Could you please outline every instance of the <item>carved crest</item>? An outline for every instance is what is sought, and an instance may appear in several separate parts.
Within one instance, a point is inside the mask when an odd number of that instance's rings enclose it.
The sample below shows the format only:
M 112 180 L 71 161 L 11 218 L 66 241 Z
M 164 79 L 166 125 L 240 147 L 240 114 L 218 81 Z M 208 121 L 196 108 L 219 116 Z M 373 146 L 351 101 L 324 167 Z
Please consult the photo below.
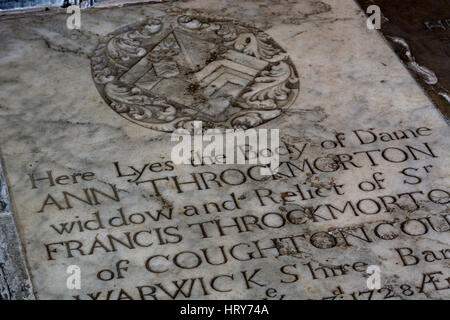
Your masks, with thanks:
M 248 129 L 259 125 L 277 117 L 294 102 L 299 90 L 299 80 L 294 66 L 285 51 L 267 34 L 255 28 L 227 20 L 212 19 L 195 15 L 168 15 L 160 19 L 152 19 L 141 24 L 126 27 L 116 31 L 107 36 L 99 43 L 92 58 L 92 68 L 93 78 L 100 93 L 113 110 L 132 122 L 154 130 L 170 132 L 178 128 L 189 129 L 193 121 L 202 120 L 208 127 L 216 127 Z

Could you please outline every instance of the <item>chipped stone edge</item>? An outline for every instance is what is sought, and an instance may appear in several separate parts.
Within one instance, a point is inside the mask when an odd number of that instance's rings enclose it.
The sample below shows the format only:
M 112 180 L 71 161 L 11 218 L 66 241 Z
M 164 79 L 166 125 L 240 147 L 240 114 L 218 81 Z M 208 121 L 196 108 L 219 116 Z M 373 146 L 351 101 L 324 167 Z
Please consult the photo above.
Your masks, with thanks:
M 31 280 L 27 268 L 25 258 L 23 253 L 22 246 L 14 219 L 7 185 L 2 163 L 0 158 L 0 300 L 34 300 L 35 297 L 33 293 Z
M 446 106 L 450 105 L 450 96 L 448 91 L 439 84 L 439 80 L 433 71 L 417 63 L 415 58 L 410 49 L 409 45 L 405 39 L 383 33 L 380 28 L 377 33 L 398 58 L 403 65 L 404 65 L 424 94 L 428 98 L 440 115 L 443 120 L 450 126 L 450 117 L 443 111 L 444 107 L 441 107 L 441 104 L 429 93 L 432 92 L 438 96 L 440 96 Z M 362 13 L 368 17 L 368 14 L 361 1 L 354 0 L 357 6 L 361 9 Z M 402 54 L 397 54 L 394 45 L 400 45 L 406 51 Z M 390 21 L 382 14 L 383 21 Z

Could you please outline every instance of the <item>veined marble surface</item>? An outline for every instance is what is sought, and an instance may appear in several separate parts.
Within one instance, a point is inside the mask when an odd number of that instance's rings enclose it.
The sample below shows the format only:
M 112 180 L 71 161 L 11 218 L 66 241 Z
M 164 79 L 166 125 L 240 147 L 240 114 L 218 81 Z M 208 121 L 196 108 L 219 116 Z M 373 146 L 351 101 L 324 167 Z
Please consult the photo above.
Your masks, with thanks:
M 449 266 L 450 257 L 449 172 L 449 128 L 436 109 L 378 33 L 367 29 L 364 14 L 352 0 L 296 1 L 190 1 L 82 11 L 80 31 L 66 28 L 67 15 L 50 13 L 0 21 L 0 145 L 17 225 L 23 245 L 35 295 L 39 299 L 172 299 L 189 298 L 212 299 L 325 299 L 450 299 Z M 288 55 L 298 74 L 300 88 L 294 102 L 277 116 L 257 128 L 279 129 L 284 152 L 279 176 L 262 179 L 250 165 L 176 166 L 170 162 L 171 146 L 170 133 L 150 129 L 122 117 L 110 108 L 111 102 L 99 94 L 91 72 L 91 60 L 98 45 L 112 32 L 132 24 L 144 23 L 171 14 L 198 14 L 213 21 L 231 19 L 267 33 Z M 81 269 L 81 289 L 67 287 L 67 268 L 74 265 Z M 380 267 L 381 289 L 367 289 L 368 266 Z M 167 95 L 178 94 L 176 86 Z

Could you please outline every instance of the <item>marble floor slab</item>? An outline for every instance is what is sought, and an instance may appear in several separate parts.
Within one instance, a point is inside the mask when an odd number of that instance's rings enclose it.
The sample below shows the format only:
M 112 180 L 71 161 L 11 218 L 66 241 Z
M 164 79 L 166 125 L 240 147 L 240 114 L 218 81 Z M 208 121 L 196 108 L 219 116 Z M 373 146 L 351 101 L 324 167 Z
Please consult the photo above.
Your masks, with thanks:
M 367 28 L 366 16 L 354 0 L 242 1 L 190 1 L 134 5 L 121 8 L 92 8 L 81 11 L 81 29 L 68 29 L 69 14 L 51 11 L 0 19 L 0 147 L 13 215 L 29 274 L 33 295 L 37 299 L 318 299 L 450 299 L 449 128 L 446 121 L 380 34 Z M 177 142 L 171 140 L 172 132 L 180 128 L 190 129 L 194 121 L 201 121 L 208 128 L 280 130 L 280 170 L 272 175 L 261 175 L 259 164 L 175 164 L 170 153 Z M 26 284 L 27 271 L 21 269 Z

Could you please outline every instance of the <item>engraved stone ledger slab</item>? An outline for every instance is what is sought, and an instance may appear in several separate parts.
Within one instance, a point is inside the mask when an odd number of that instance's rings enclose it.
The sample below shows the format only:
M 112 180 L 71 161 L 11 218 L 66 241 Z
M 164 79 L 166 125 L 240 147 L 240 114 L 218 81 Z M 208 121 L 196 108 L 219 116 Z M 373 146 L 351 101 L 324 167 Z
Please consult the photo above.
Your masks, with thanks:
M 11 203 L 35 297 L 39 299 L 354 299 L 450 299 L 449 128 L 445 120 L 379 33 L 366 29 L 366 17 L 355 1 L 200 1 L 82 10 L 80 31 L 67 29 L 67 14 L 51 12 L 0 20 L 0 147 Z M 170 139 L 173 132 L 180 128 L 190 130 L 199 120 L 205 129 L 279 129 L 279 171 L 262 176 L 260 164 L 175 164 L 170 154 L 177 142 Z M 255 150 L 247 146 L 246 156 L 255 155 Z

